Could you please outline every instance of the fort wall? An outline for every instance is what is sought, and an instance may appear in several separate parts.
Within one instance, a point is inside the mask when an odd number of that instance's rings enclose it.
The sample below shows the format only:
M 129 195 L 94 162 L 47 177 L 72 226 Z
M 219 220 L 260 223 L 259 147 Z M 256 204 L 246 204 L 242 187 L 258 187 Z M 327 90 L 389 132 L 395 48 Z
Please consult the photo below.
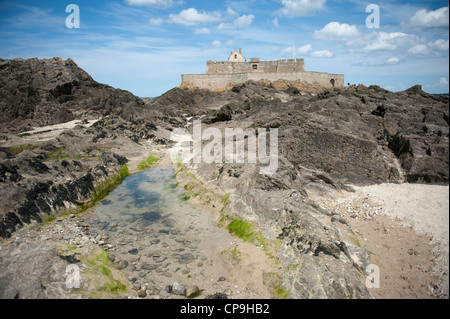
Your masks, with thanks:
M 305 71 L 304 59 L 282 59 L 275 61 L 262 61 L 258 58 L 252 58 L 248 62 L 242 54 L 240 49 L 230 53 L 229 61 L 206 61 L 206 74 L 182 74 L 182 84 L 210 90 L 222 90 L 238 84 L 251 80 L 255 81 L 266 80 L 272 82 L 279 80 L 285 80 L 293 82 L 301 81 L 310 84 L 317 84 L 325 88 L 344 87 L 344 75 Z
M 274 73 L 278 72 L 283 73 L 288 73 L 305 72 L 304 59 L 287 59 L 275 61 L 261 61 L 257 58 L 253 58 L 249 62 L 211 61 L 207 61 L 206 74 L 228 74 L 249 72 L 250 73 Z
M 285 80 L 293 82 L 300 81 L 306 82 L 312 84 L 317 84 L 326 88 L 337 88 L 344 87 L 344 75 L 338 74 L 332 74 L 316 72 L 281 73 L 252 72 L 254 73 L 215 74 L 182 74 L 182 83 L 203 89 L 218 90 L 227 88 L 231 86 L 251 80 L 255 81 L 266 80 L 273 82 L 280 80 Z

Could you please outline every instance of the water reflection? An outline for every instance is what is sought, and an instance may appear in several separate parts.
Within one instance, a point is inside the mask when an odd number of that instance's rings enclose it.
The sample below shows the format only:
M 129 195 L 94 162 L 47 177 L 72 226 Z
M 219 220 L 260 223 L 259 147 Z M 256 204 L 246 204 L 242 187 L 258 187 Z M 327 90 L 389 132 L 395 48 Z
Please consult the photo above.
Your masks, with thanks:
M 184 208 L 187 212 L 194 210 L 184 203 L 183 197 L 187 194 L 184 190 L 177 188 L 172 167 L 158 167 L 128 177 L 120 186 L 110 193 L 107 199 L 103 200 L 97 208 L 91 221 L 101 229 L 107 229 L 113 231 L 117 231 L 121 226 L 132 230 L 140 226 L 148 226 L 158 222 L 161 226 L 170 227 L 175 227 L 175 222 L 172 217 L 174 212 Z

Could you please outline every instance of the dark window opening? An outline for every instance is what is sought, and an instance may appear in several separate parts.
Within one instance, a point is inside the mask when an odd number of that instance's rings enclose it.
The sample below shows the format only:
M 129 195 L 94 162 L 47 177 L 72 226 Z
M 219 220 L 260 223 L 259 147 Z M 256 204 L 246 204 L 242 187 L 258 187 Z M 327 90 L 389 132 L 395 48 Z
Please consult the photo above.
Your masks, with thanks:
M 255 64 L 253 65 L 252 66 L 253 69 L 257 69 L 257 65 Z
M 335 80 L 333 79 L 331 79 L 330 82 L 333 88 L 335 87 Z
M 235 55 L 234 58 L 237 59 L 237 55 Z

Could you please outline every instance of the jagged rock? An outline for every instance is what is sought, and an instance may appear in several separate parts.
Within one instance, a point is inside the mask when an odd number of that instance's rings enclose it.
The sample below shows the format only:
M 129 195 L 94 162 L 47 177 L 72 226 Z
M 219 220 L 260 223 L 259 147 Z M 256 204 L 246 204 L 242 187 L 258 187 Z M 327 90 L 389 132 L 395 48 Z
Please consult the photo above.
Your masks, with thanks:
M 125 119 L 132 120 L 140 111 L 134 110 L 144 105 L 143 101 L 126 91 L 118 90 L 106 85 L 97 83 L 71 59 L 64 60 L 60 58 L 46 59 L 34 59 L 18 59 L 8 60 L 0 59 L 0 111 L 2 115 L 0 119 L 1 131 L 10 132 L 23 131 L 30 124 L 37 126 L 61 123 L 73 120 L 84 116 L 92 118 L 115 114 L 121 115 Z

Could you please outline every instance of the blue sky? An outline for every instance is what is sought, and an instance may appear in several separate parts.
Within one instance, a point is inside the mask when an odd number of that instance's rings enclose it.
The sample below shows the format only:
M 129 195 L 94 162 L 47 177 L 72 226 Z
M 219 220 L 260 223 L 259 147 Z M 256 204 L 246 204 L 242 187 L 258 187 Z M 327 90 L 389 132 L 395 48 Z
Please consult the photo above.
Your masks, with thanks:
M 48 58 L 59 56 L 64 59 L 70 57 L 97 81 L 129 91 L 140 97 L 157 96 L 181 83 L 181 74 L 205 73 L 206 60 L 226 60 L 231 50 L 241 48 L 246 58 L 259 57 L 263 60 L 275 60 L 294 56 L 305 58 L 306 71 L 313 71 L 345 74 L 345 82 L 368 85 L 375 84 L 393 91 L 403 90 L 420 83 L 426 91 L 432 93 L 449 93 L 449 1 L 432 0 L 428 1 L 373 0 L 369 1 L 339 0 L 234 0 L 225 1 L 185 0 L 141 0 L 91 1 L 77 0 L 0 1 L 0 58 Z M 69 15 L 65 7 L 75 3 L 80 9 L 80 28 L 66 28 L 66 19 Z M 376 4 L 380 11 L 380 28 L 367 28 L 365 19 L 373 12 L 365 12 L 368 4 Z

